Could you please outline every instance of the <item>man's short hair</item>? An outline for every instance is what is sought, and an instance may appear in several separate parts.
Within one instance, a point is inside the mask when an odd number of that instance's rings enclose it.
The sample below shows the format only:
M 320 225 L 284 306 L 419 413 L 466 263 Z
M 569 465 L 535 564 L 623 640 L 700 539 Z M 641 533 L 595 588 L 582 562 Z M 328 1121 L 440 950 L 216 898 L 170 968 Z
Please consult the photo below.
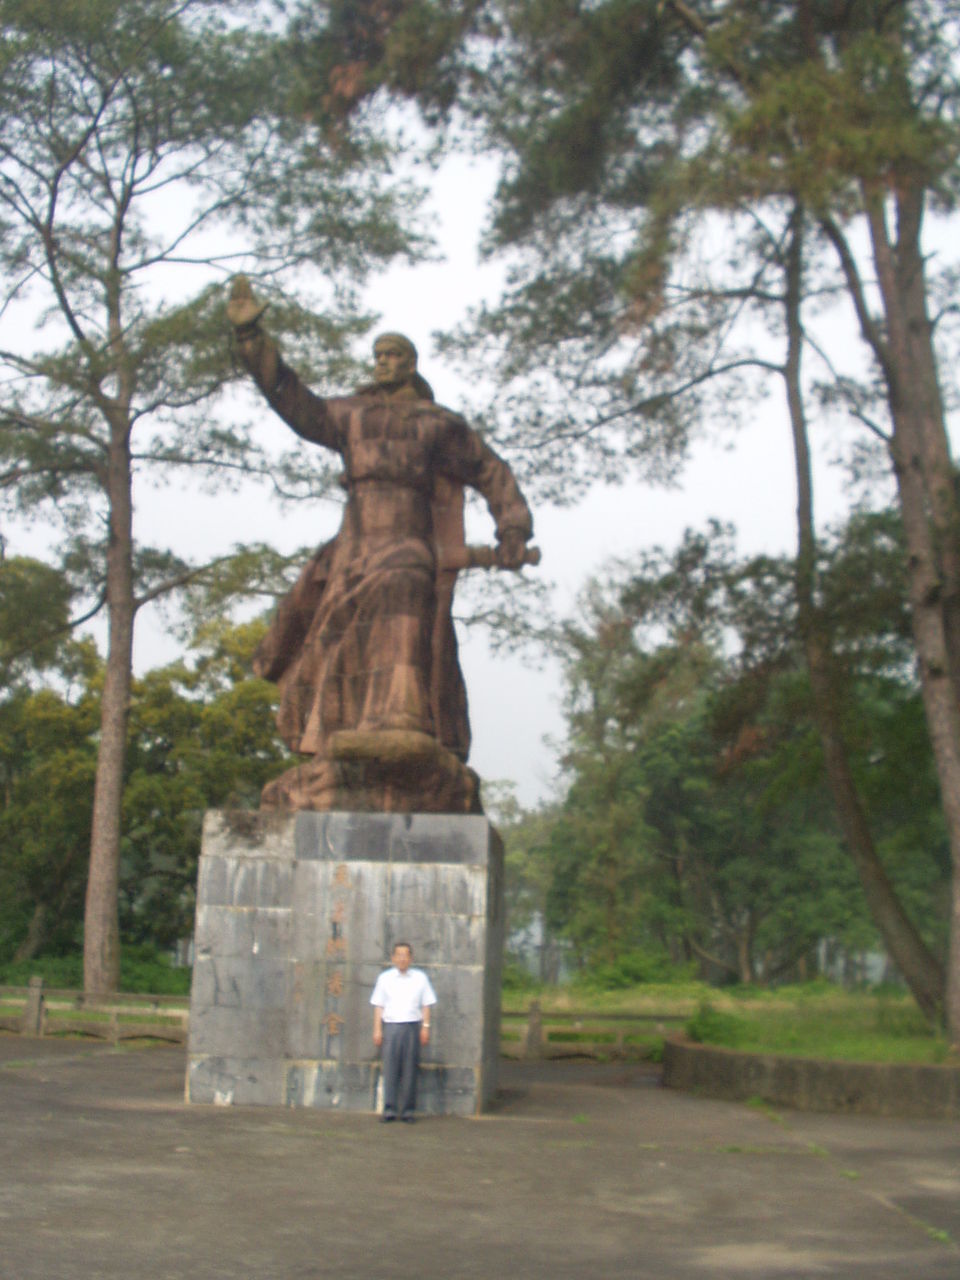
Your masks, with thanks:
M 413 949 L 411 944 L 406 941 L 399 941 L 394 944 L 392 949 L 394 952 L 399 948 L 405 948 L 413 958 Z

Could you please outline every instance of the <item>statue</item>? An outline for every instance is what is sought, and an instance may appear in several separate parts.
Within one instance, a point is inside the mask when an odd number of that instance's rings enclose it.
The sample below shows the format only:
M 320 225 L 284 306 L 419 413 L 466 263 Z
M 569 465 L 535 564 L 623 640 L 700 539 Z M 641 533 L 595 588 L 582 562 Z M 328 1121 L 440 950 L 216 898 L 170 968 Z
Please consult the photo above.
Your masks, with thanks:
M 283 602 L 254 660 L 256 673 L 277 683 L 281 692 L 277 726 L 290 749 L 313 758 L 267 784 L 260 799 L 262 808 L 480 813 L 478 778 L 466 765 L 470 742 L 466 697 L 451 614 L 456 572 L 477 564 L 515 570 L 540 558 L 527 544 L 532 532 L 531 515 L 510 469 L 457 414 L 435 404 L 431 389 L 417 371 L 416 348 L 401 334 L 384 334 L 375 341 L 373 382 L 349 396 L 324 399 L 311 392 L 285 363 L 260 323 L 265 307 L 255 298 L 245 277 L 237 276 L 227 306 L 239 356 L 276 413 L 302 438 L 340 453 L 347 501 L 339 533 L 316 552 Z M 496 523 L 497 548 L 469 548 L 463 542 L 463 485 L 481 492 Z

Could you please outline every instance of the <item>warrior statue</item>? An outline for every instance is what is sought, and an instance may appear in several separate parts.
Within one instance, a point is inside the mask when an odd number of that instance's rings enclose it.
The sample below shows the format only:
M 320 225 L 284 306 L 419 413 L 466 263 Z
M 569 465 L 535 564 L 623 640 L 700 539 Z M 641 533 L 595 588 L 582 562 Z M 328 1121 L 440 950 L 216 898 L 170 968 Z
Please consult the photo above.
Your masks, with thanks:
M 282 693 L 277 726 L 291 750 L 313 757 L 265 786 L 260 804 L 266 808 L 457 812 L 480 812 L 478 780 L 465 764 L 470 742 L 466 697 L 451 614 L 457 570 L 481 563 L 511 570 L 537 561 L 536 550 L 526 548 L 532 532 L 531 515 L 510 469 L 456 413 L 435 404 L 431 388 L 418 373 L 416 349 L 404 336 L 386 333 L 375 341 L 373 381 L 352 395 L 325 399 L 311 392 L 285 363 L 260 322 L 265 309 L 242 276 L 235 278 L 227 308 L 240 358 L 275 411 L 302 438 L 340 453 L 347 499 L 339 533 L 314 554 L 281 607 L 255 658 L 256 673 L 277 683 Z M 466 548 L 463 528 L 463 485 L 481 492 L 496 523 L 497 548 Z

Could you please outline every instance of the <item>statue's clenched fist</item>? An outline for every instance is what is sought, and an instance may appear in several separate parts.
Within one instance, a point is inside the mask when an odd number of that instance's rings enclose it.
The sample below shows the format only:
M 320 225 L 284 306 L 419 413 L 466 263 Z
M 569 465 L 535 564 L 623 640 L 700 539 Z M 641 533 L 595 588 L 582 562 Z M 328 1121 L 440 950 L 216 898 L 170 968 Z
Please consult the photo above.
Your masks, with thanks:
M 251 327 L 256 324 L 267 308 L 268 304 L 259 302 L 254 296 L 247 276 L 240 274 L 233 277 L 230 294 L 226 307 L 227 318 L 236 329 Z
M 525 562 L 527 539 L 525 533 L 517 529 L 506 529 L 501 535 L 497 550 L 496 563 L 501 569 L 519 570 Z

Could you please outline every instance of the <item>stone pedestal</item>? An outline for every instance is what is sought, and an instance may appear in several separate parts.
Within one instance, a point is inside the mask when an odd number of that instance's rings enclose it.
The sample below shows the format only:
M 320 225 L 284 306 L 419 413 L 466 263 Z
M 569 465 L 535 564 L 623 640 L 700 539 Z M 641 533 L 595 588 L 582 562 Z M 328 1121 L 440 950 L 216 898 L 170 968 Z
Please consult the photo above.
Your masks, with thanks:
M 427 970 L 438 998 L 430 1044 L 422 1053 L 417 1109 L 430 1113 L 478 1114 L 496 1091 L 503 928 L 503 856 L 499 838 L 484 816 L 224 811 L 206 814 L 199 874 L 186 1093 L 188 1102 L 305 1106 L 373 1111 L 378 1108 L 380 1064 L 372 1042 L 371 988 L 398 940 L 412 943 L 415 965 Z

